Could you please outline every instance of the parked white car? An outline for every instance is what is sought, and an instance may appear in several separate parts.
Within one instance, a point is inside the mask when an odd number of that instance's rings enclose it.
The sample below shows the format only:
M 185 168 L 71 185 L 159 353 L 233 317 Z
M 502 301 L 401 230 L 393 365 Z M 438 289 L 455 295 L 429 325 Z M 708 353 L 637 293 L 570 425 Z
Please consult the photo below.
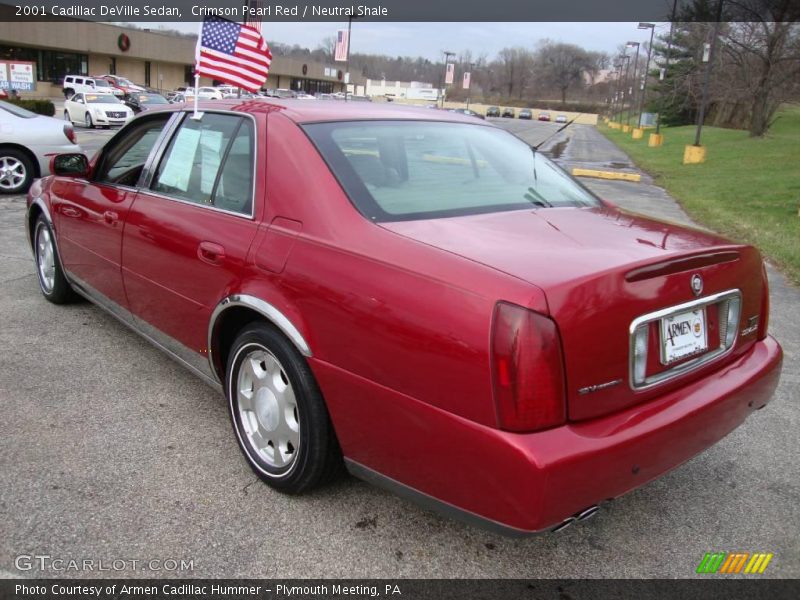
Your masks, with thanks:
M 296 99 L 303 100 L 314 100 L 318 99 L 314 96 L 306 93 L 298 93 L 296 97 Z
M 199 99 L 212 100 L 219 100 L 223 99 L 223 94 L 219 89 L 212 87 L 199 87 L 197 90 Z M 195 87 L 189 87 L 183 92 L 186 99 L 194 98 Z
M 91 77 L 75 75 L 67 75 L 62 85 L 62 89 L 64 96 L 68 99 L 76 93 L 112 94 L 116 96 L 124 96 L 124 92 L 121 90 L 112 86 L 109 82 L 102 78 Z
M 108 127 L 124 125 L 135 116 L 133 110 L 124 104 L 114 96 L 110 94 L 90 94 L 78 93 L 65 101 L 64 106 L 64 119 L 72 123 L 80 123 L 89 129 L 98 126 Z
M 83 152 L 78 144 L 72 124 L 50 117 L 37 114 L 8 102 L 0 101 L 0 131 L 2 135 L 0 142 L 0 193 L 25 193 L 35 178 L 50 175 L 50 159 L 52 155 Z

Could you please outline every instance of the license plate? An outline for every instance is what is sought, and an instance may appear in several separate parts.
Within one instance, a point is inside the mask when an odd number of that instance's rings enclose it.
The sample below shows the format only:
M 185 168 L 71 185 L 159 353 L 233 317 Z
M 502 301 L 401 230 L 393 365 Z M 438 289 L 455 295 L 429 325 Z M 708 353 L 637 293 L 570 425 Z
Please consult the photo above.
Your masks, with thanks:
M 708 348 L 705 309 L 697 309 L 668 316 L 661 319 L 661 363 L 667 365 L 682 359 L 705 352 Z

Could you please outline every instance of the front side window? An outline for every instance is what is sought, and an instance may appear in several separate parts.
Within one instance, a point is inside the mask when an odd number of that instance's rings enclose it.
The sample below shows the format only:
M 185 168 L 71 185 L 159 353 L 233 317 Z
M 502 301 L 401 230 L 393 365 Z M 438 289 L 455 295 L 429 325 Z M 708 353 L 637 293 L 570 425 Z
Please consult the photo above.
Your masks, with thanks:
M 206 113 L 201 120 L 185 119 L 172 140 L 160 164 L 152 186 L 154 191 L 186 201 L 215 207 L 244 214 L 250 214 L 252 206 L 253 135 L 252 124 L 249 119 L 235 115 Z
M 149 155 L 168 120 L 172 116 L 170 112 L 136 123 L 121 131 L 105 149 L 94 178 L 97 182 L 131 186 L 136 185 Z
M 601 203 L 545 157 L 511 134 L 490 126 L 455 123 L 412 121 L 362 121 L 308 124 L 304 127 L 359 211 L 373 220 L 382 221 L 422 219 L 522 209 L 534 207 L 597 206 Z

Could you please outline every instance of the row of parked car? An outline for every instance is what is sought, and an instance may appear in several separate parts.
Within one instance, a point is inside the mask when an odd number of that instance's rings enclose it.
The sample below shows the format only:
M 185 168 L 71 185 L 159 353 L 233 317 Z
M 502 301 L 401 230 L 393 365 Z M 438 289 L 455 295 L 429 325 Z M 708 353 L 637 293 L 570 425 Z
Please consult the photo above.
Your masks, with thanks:
M 493 117 L 514 118 L 517 116 L 514 108 L 508 107 L 501 110 L 500 107 L 492 106 L 487 109 L 486 114 L 487 117 Z M 525 108 L 520 110 L 518 118 L 522 119 L 533 120 L 533 112 L 531 109 Z M 552 120 L 550 112 L 544 111 L 538 113 L 537 121 L 550 121 Z M 555 123 L 566 123 L 568 119 L 566 115 L 562 114 L 558 114 L 555 118 Z

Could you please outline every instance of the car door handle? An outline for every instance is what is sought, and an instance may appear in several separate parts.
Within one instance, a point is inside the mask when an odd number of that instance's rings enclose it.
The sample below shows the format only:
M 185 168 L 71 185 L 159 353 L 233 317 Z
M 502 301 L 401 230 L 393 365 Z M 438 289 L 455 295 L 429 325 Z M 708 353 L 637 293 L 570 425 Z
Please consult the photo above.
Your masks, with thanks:
M 225 252 L 224 247 L 212 242 L 204 241 L 199 244 L 197 253 L 200 260 L 213 265 L 221 265 L 225 257 Z
M 119 218 L 118 212 L 110 211 L 105 211 L 103 214 L 103 218 L 106 223 L 113 226 L 118 222 Z

